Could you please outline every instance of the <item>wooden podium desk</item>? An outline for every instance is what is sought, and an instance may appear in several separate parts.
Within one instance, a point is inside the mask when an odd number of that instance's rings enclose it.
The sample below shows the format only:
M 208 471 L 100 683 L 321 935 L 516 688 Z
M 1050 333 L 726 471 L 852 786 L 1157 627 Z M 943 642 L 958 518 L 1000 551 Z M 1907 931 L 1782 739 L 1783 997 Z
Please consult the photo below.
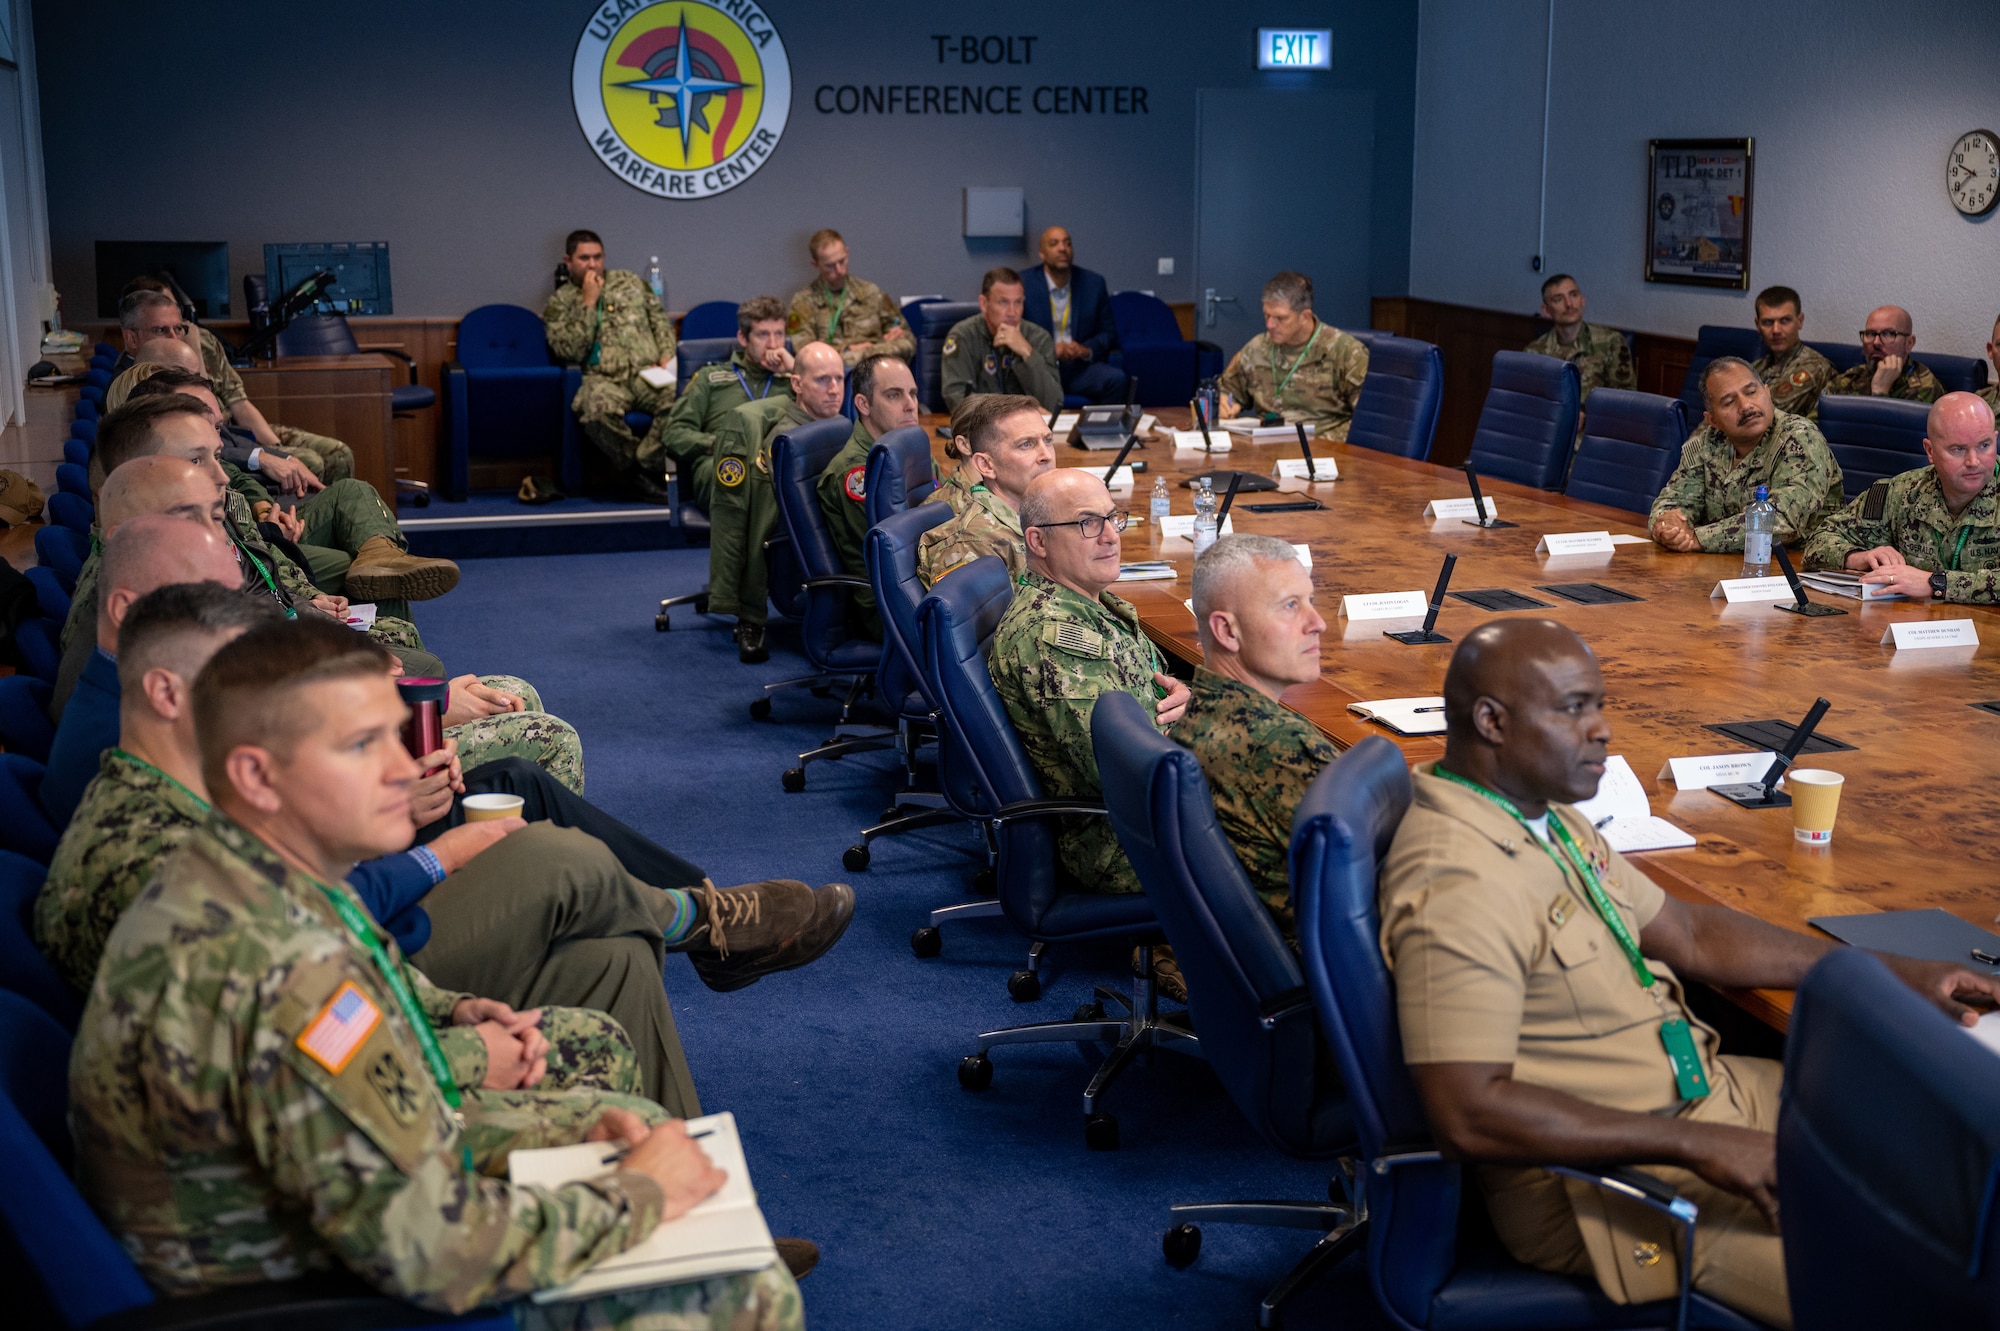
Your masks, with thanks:
M 1698 837 L 1698 847 L 1632 857 L 1663 889 L 1690 900 L 1715 900 L 1803 933 L 1811 916 L 1937 906 L 1990 929 L 2000 904 L 2000 718 L 1970 705 L 2000 699 L 2000 618 L 1992 608 L 1905 603 L 1867 605 L 1822 593 L 1814 598 L 1850 611 L 1845 616 L 1805 619 L 1764 604 L 1731 606 L 1708 595 L 1718 579 L 1740 575 L 1739 556 L 1673 554 L 1652 544 L 1618 546 L 1615 554 L 1555 559 L 1534 552 L 1541 534 L 1600 530 L 1644 536 L 1642 516 L 1498 481 L 1481 484 L 1513 529 L 1490 530 L 1422 516 L 1430 499 L 1469 497 L 1462 472 L 1341 444 L 1315 444 L 1315 455 L 1336 459 L 1340 479 L 1331 483 L 1280 482 L 1285 491 L 1310 492 L 1326 510 L 1262 515 L 1246 509 L 1270 494 L 1239 495 L 1231 515 L 1234 530 L 1310 544 L 1317 606 L 1327 621 L 1321 682 L 1292 690 L 1285 699 L 1344 748 L 1373 733 L 1395 740 L 1413 763 L 1442 756 L 1441 739 L 1403 739 L 1346 711 L 1349 701 L 1440 694 L 1452 645 L 1405 646 L 1383 636 L 1383 622 L 1339 619 L 1342 594 L 1434 589 L 1444 553 L 1458 554 L 1453 590 L 1504 588 L 1550 603 L 1546 609 L 1491 612 L 1449 597 L 1435 628 L 1456 641 L 1485 621 L 1516 614 L 1546 615 L 1575 629 L 1598 653 L 1607 686 L 1613 753 L 1626 756 L 1659 813 Z M 1834 844 L 1815 851 L 1793 841 L 1790 810 L 1747 811 L 1705 791 L 1681 791 L 1655 777 L 1669 757 L 1744 751 L 1745 745 L 1704 725 L 1777 717 L 1796 724 L 1818 695 L 1832 703 L 1818 731 L 1856 747 L 1801 759 L 1847 776 Z M 1135 518 L 1124 539 L 1125 558 L 1173 561 L 1177 580 L 1118 585 L 1162 650 L 1189 663 L 1201 658 L 1190 611 L 1192 548 L 1144 522 L 1154 476 L 1169 477 L 1175 514 L 1192 512 L 1191 492 L 1174 483 L 1210 465 L 1159 440 L 1132 454 L 1149 464 L 1124 502 Z M 1984 645 L 1899 653 L 1879 641 L 1894 620 L 1972 618 Z M 1278 458 L 1299 456 L 1296 444 L 1243 445 L 1212 463 L 1269 476 Z M 1645 599 L 1612 605 L 1576 605 L 1539 587 L 1570 582 L 1601 582 Z M 1792 995 L 1762 991 L 1730 995 L 1763 1020 L 1782 1027 Z M 1108 467 L 1113 454 L 1059 447 L 1059 465 Z
M 335 438 L 347 444 L 354 452 L 356 477 L 374 486 L 393 512 L 395 505 L 392 393 L 396 375 L 406 372 L 402 363 L 376 352 L 351 355 L 284 357 L 238 369 L 250 399 L 271 422 Z

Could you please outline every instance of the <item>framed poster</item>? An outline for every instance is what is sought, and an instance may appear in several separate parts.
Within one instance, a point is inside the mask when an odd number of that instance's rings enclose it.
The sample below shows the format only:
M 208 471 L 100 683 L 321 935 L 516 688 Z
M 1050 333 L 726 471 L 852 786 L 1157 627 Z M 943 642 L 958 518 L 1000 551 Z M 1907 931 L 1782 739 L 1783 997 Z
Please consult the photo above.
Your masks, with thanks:
M 1648 148 L 1648 192 L 1645 281 L 1748 290 L 1751 250 L 1753 138 L 1650 141 Z

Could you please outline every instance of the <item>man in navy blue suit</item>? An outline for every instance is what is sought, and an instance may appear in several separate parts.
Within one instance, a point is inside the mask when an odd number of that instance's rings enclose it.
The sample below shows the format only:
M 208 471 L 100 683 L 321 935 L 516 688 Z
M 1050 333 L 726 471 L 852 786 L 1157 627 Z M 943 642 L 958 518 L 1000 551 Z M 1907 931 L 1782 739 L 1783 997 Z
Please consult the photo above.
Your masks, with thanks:
M 1021 273 L 1026 291 L 1025 319 L 1047 329 L 1051 334 L 1065 395 L 1079 395 L 1092 403 L 1120 403 L 1126 399 L 1127 374 L 1106 362 L 1118 343 L 1106 281 L 1100 274 L 1074 266 L 1072 237 L 1064 227 L 1051 226 L 1041 234 L 1039 250 L 1042 263 Z

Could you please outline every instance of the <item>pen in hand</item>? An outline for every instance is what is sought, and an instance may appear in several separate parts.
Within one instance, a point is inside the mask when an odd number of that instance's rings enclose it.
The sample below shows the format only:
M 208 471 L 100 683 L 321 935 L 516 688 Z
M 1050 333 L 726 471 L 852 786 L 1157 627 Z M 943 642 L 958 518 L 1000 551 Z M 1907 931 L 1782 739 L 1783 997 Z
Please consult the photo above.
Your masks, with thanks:
M 1414 714 L 1418 714 L 1437 713 L 1445 711 L 1444 706 L 1423 706 L 1414 709 Z
M 633 1143 L 626 1143 L 614 1147 L 601 1158 L 601 1162 L 607 1165 L 615 1163 L 625 1157 L 633 1148 Z M 687 1134 L 693 1140 L 697 1140 L 713 1134 L 713 1128 L 708 1128 Z

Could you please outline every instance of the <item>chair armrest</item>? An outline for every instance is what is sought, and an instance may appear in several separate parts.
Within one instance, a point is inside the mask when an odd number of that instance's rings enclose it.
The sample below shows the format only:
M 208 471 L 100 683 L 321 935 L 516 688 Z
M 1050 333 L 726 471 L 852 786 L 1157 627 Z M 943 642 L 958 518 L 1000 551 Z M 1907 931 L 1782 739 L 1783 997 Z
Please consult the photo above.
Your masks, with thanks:
M 986 816 L 988 821 L 999 824 L 1022 819 L 1067 815 L 1107 815 L 1104 805 L 1069 799 L 1043 799 L 1016 802 L 1005 805 Z
M 1198 352 L 1203 351 L 1212 352 L 1218 355 L 1225 355 L 1224 348 L 1217 344 L 1207 340 L 1195 340 L 1193 344 Z
M 1261 1007 L 1259 1019 L 1260 1028 L 1273 1031 L 1280 1022 L 1312 1009 L 1312 999 L 1309 991 L 1304 985 L 1271 998 Z
M 787 534 L 780 532 L 766 539 L 763 544 L 763 548 L 767 553 L 776 549 L 790 544 L 790 539 Z
M 1547 1166 L 1550 1172 L 1584 1181 L 1604 1190 L 1614 1192 L 1668 1216 L 1691 1231 L 1698 1217 L 1698 1206 L 1680 1195 L 1673 1187 L 1656 1177 L 1639 1170 L 1627 1167 L 1614 1167 L 1602 1173 L 1562 1166 Z
M 409 383 L 415 386 L 418 382 L 418 373 L 414 357 L 407 353 L 392 347 L 360 345 L 358 350 L 386 355 L 402 360 L 407 364 L 409 371 Z
M 442 374 L 448 375 L 465 373 L 465 367 L 459 362 L 454 359 L 444 362 Z
M 805 579 L 801 585 L 807 589 L 834 587 L 853 587 L 867 589 L 873 586 L 868 578 L 844 573 Z

